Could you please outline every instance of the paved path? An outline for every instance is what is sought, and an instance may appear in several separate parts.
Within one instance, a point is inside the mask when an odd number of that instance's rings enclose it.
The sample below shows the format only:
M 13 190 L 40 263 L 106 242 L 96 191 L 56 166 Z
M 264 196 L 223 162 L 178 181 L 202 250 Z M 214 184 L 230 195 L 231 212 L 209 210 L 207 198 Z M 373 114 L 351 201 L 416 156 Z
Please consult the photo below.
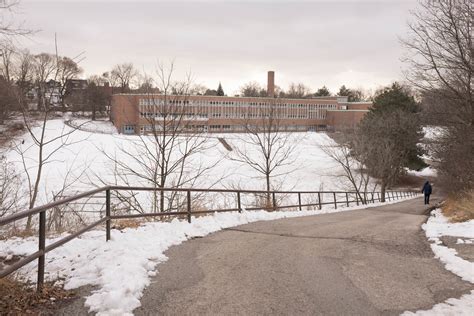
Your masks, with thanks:
M 406 310 L 426 309 L 451 297 L 458 297 L 472 289 L 472 285 L 445 270 L 433 254 L 420 227 L 426 220 L 426 209 L 420 198 L 396 204 L 370 209 L 264 222 L 258 222 L 229 229 L 201 238 L 190 240 L 167 251 L 170 260 L 158 266 L 158 273 L 143 295 L 141 307 L 133 312 L 137 315 L 335 315 L 397 315 Z

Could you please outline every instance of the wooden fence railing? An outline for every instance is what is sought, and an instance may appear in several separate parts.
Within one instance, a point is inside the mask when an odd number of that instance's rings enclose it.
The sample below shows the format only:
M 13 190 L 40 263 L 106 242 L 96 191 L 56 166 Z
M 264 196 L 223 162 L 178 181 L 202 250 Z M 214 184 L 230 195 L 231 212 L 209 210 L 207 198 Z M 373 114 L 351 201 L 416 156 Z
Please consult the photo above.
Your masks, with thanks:
M 104 223 L 106 241 L 110 240 L 112 220 L 119 219 L 147 217 L 176 216 L 185 216 L 190 224 L 194 215 L 221 212 L 236 212 L 259 210 L 303 209 L 303 207 L 316 207 L 321 210 L 324 205 L 332 205 L 337 209 L 339 204 L 343 204 L 348 207 L 352 204 L 364 204 L 380 202 L 382 197 L 380 192 L 364 192 L 360 193 L 348 191 L 272 191 L 246 190 L 208 189 L 162 188 L 115 186 L 106 186 L 82 193 L 4 217 L 0 219 L 0 226 L 35 215 L 39 215 L 38 228 L 38 250 L 0 271 L 0 278 L 3 278 L 34 260 L 38 258 L 37 289 L 41 289 L 44 283 L 45 261 L 45 254 L 62 245 L 76 238 L 82 234 Z M 46 211 L 64 205 L 105 191 L 105 216 L 73 233 L 51 244 L 46 246 Z M 185 211 L 128 214 L 111 215 L 111 191 L 147 191 L 180 192 L 186 193 L 186 202 Z M 236 208 L 204 210 L 192 210 L 192 193 L 217 193 L 234 194 L 236 201 Z M 261 194 L 271 198 L 271 205 L 252 207 L 242 207 L 242 198 L 243 194 Z M 385 191 L 385 199 L 389 201 L 420 195 L 419 192 L 411 191 Z M 277 205 L 277 195 L 296 195 L 298 203 L 289 205 Z M 316 198 L 314 203 L 302 203 L 302 195 L 309 195 Z

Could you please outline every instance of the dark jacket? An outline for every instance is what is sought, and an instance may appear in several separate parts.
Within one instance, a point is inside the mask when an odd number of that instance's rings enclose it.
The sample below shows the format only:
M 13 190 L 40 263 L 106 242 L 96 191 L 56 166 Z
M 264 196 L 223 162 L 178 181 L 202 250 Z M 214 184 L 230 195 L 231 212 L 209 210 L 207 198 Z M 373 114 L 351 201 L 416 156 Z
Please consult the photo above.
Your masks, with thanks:
M 427 181 L 424 185 L 422 189 L 422 193 L 424 193 L 426 195 L 430 195 L 432 192 L 432 188 L 431 184 Z

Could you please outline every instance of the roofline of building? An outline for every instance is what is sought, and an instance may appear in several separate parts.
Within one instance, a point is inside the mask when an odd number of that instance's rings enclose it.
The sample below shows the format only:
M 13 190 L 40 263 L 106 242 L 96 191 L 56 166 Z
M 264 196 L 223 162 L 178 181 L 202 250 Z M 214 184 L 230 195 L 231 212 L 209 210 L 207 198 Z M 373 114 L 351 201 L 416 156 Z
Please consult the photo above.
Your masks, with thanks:
M 269 97 L 255 97 L 233 96 L 225 96 L 203 95 L 178 95 L 168 94 L 168 96 L 179 97 L 192 97 L 215 98 L 223 98 L 246 99 L 264 99 L 287 100 L 295 101 L 304 100 L 318 100 L 337 101 L 338 96 L 324 97 L 301 98 L 287 98 L 273 97 L 275 98 Z M 152 94 L 154 93 L 149 94 L 145 93 L 116 93 L 112 95 L 133 96 L 150 96 L 148 97 L 156 96 L 163 96 L 163 94 Z M 341 102 L 344 103 L 351 103 L 349 102 Z

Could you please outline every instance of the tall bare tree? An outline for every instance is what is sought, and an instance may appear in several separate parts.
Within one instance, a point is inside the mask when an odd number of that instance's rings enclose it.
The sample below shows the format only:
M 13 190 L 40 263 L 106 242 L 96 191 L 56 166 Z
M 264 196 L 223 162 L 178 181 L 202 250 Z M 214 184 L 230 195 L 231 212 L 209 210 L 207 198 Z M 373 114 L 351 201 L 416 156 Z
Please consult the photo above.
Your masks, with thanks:
M 440 163 L 439 168 L 449 191 L 458 191 L 474 187 L 474 162 L 471 158 L 474 154 L 474 96 L 473 89 L 474 67 L 474 3 L 469 0 L 445 0 L 437 1 L 421 0 L 420 9 L 413 13 L 413 21 L 408 25 L 411 32 L 409 37 L 403 41 L 408 50 L 409 55 L 405 58 L 408 64 L 407 78 L 421 93 L 425 98 L 427 116 L 429 121 L 445 127 L 444 137 L 440 139 L 435 152 Z
M 2 153 L 0 153 L 0 217 L 8 215 L 13 212 L 18 208 L 20 202 L 21 190 L 21 183 L 19 175 L 15 171 L 11 163 L 7 161 L 6 156 Z
M 370 176 L 362 161 L 362 158 L 358 151 L 358 150 L 362 149 L 359 143 L 361 140 L 351 131 L 348 130 L 343 132 L 342 140 L 341 138 L 338 143 L 332 142 L 324 143 L 320 144 L 320 148 L 342 168 L 342 174 L 333 174 L 333 176 L 344 179 L 341 184 L 345 185 L 348 184 L 349 188 L 355 191 L 358 199 L 364 204 L 368 203 L 366 194 L 369 190 L 369 186 L 371 182 Z M 376 187 L 376 186 L 372 186 L 372 194 Z
M 67 94 L 70 87 L 68 84 L 71 79 L 75 79 L 81 74 L 83 70 L 81 69 L 76 61 L 68 57 L 59 57 L 57 61 L 58 76 L 58 81 L 60 84 L 59 91 L 60 97 L 60 101 L 64 111 L 65 109 L 65 98 Z
M 263 177 L 265 181 L 266 199 L 266 207 L 270 208 L 271 204 L 271 198 L 270 191 L 272 191 L 275 179 L 291 172 L 287 168 L 294 163 L 294 154 L 297 143 L 293 134 L 284 131 L 284 126 L 281 124 L 285 114 L 283 107 L 279 106 L 282 102 L 281 99 L 276 98 L 271 100 L 267 105 L 259 106 L 253 111 L 247 111 L 247 117 L 242 122 L 246 133 L 240 137 L 243 145 L 234 149 L 234 155 L 230 156 L 232 160 L 244 163 Z M 252 114 L 251 112 L 257 112 Z
M 189 104 L 189 97 L 192 86 L 190 76 L 181 81 L 174 81 L 174 66 L 172 62 L 168 68 L 162 64 L 158 65 L 154 85 L 161 93 L 157 94 L 152 91 L 145 95 L 144 102 L 139 110 L 141 114 L 141 120 L 145 122 L 140 135 L 130 141 L 132 150 L 127 146 L 120 147 L 119 155 L 112 155 L 104 151 L 104 153 L 113 163 L 115 171 L 119 176 L 115 179 L 126 184 L 140 183 L 157 188 L 170 188 L 191 187 L 211 168 L 194 158 L 205 149 L 206 138 L 196 126 L 200 114 L 198 109 Z M 152 193 L 151 208 L 153 212 L 162 212 L 171 211 L 179 208 L 183 200 L 175 193 L 167 195 L 162 191 Z M 133 206 L 135 210 L 141 209 Z
M 130 88 L 130 86 L 139 74 L 132 63 L 122 63 L 124 64 L 119 64 L 114 67 L 111 72 L 110 75 L 112 82 L 120 87 L 120 93 L 127 93 Z
M 54 55 L 46 53 L 40 53 L 42 54 L 35 55 L 33 59 L 33 73 L 34 85 L 37 89 L 38 101 L 38 110 L 43 110 L 50 106 L 47 96 L 51 97 L 54 89 L 52 90 L 48 89 L 48 80 L 52 80 L 54 85 L 56 84 L 58 76 L 58 64 L 57 59 Z
M 1 74 L 5 80 L 9 83 L 13 81 L 14 73 L 16 49 L 15 48 L 15 47 L 8 41 L 0 45 L 1 63 Z
M 33 83 L 34 77 L 33 78 L 34 68 L 34 57 L 28 50 L 18 51 L 17 64 L 15 68 L 15 77 L 17 86 L 19 90 L 19 98 L 21 98 L 21 104 L 24 104 L 24 97 L 29 90 L 33 87 Z
M 265 97 L 267 96 L 267 92 L 256 82 L 252 81 L 245 84 L 240 88 L 240 92 L 243 97 Z
M 23 36 L 28 35 L 32 33 L 32 31 L 24 28 L 22 23 L 18 23 L 18 19 L 15 16 L 15 10 L 18 6 L 20 2 L 19 0 L 0 0 L 0 34 L 8 37 L 13 36 Z
M 296 83 L 291 83 L 288 89 L 284 95 L 288 98 L 303 98 L 311 94 L 311 89 L 302 83 L 294 84 Z
M 18 153 L 21 158 L 28 186 L 29 196 L 28 208 L 32 208 L 36 205 L 43 178 L 43 170 L 46 165 L 54 162 L 55 154 L 61 150 L 75 143 L 71 140 L 71 136 L 76 129 L 63 126 L 62 130 L 55 131 L 54 136 L 48 135 L 48 124 L 53 112 L 47 103 L 47 98 L 51 98 L 46 93 L 53 93 L 46 88 L 46 79 L 57 81 L 59 74 L 58 64 L 59 56 L 43 53 L 34 57 L 32 75 L 40 91 L 39 103 L 37 112 L 32 113 L 24 106 L 22 108 L 24 123 L 28 132 L 29 140 L 28 142 L 23 141 L 14 143 L 14 150 Z M 30 230 L 32 226 L 32 216 L 27 218 L 26 230 Z M 21 101 L 19 98 L 20 105 L 24 105 Z

